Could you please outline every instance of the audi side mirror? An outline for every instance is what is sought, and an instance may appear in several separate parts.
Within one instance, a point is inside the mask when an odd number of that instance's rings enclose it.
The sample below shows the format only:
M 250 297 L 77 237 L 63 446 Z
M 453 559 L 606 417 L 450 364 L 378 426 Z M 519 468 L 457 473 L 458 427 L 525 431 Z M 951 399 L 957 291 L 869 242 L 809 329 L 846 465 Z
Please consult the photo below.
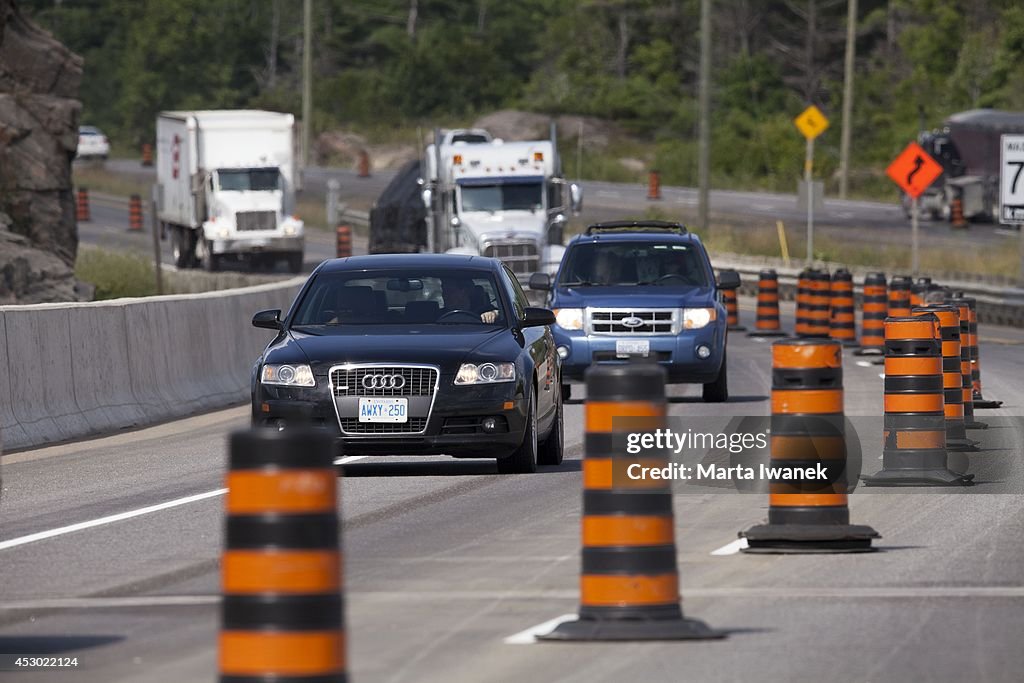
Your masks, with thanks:
M 252 317 L 252 325 L 257 328 L 262 328 L 280 331 L 282 328 L 282 323 L 280 319 L 281 309 L 272 309 L 258 312 Z
M 524 311 L 524 317 L 521 326 L 522 328 L 550 325 L 555 324 L 556 320 L 554 312 L 549 309 L 537 307 L 527 307 Z
M 741 285 L 741 281 L 739 273 L 734 270 L 724 270 L 719 273 L 718 280 L 718 289 L 731 290 L 738 289 Z
M 529 279 L 528 284 L 529 289 L 540 291 L 547 291 L 551 289 L 551 279 L 549 274 L 541 272 L 534 272 Z

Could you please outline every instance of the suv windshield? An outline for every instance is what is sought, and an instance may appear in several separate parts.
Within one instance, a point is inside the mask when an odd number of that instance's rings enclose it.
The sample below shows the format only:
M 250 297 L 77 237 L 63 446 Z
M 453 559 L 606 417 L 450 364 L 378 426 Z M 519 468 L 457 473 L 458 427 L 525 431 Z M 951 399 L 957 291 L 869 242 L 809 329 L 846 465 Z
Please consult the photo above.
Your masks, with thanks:
M 217 180 L 220 191 L 268 191 L 280 189 L 280 171 L 276 168 L 262 168 L 258 169 L 217 170 Z
M 322 333 L 331 328 L 385 325 L 451 325 L 454 329 L 488 327 L 505 324 L 504 308 L 498 295 L 495 281 L 491 273 L 476 271 L 426 271 L 415 269 L 323 273 L 318 275 L 306 293 L 291 324 L 292 328 L 315 328 L 311 331 Z M 493 318 L 493 322 L 484 322 L 482 318 Z
M 686 244 L 650 241 L 636 242 L 617 241 L 613 242 L 594 242 L 578 244 L 568 250 L 557 284 L 564 286 L 611 285 L 654 285 L 670 287 L 707 287 L 708 281 L 703 260 L 698 247 Z
M 543 208 L 543 185 L 538 181 L 528 183 L 514 183 L 490 185 L 462 185 L 461 190 L 461 208 L 462 212 L 481 211 L 524 210 L 538 210 Z

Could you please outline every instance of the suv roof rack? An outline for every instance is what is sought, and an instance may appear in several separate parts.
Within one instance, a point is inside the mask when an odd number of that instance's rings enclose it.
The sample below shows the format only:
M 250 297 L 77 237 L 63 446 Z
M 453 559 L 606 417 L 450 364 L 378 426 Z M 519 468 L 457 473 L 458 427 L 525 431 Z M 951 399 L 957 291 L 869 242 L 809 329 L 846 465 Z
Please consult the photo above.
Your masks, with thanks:
M 585 234 L 590 235 L 608 232 L 670 232 L 678 234 L 687 234 L 688 230 L 684 225 L 674 222 L 655 220 L 627 220 L 623 221 L 611 221 L 593 224 L 586 229 Z

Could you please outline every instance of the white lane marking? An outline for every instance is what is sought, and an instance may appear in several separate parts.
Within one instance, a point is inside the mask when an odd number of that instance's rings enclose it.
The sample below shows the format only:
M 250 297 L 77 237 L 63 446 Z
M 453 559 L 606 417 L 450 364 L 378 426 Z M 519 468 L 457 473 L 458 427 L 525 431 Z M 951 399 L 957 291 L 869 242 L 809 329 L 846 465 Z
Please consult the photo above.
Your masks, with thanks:
M 173 606 L 197 606 L 217 604 L 221 601 L 221 595 L 192 595 L 164 596 L 155 596 L 82 598 L 62 598 L 12 601 L 0 604 L 0 611 L 7 610 L 77 609 L 124 608 Z
M 756 211 L 772 211 L 775 209 L 774 205 L 768 204 L 753 204 L 749 207 Z
M 370 456 L 346 456 L 334 459 L 334 464 L 338 465 L 358 461 Z
M 618 191 L 599 190 L 595 194 L 597 196 L 617 198 L 621 195 Z
M 91 528 L 121 521 L 194 502 L 223 495 L 227 492 L 226 488 L 219 489 L 133 510 L 45 531 L 0 542 L 0 551 L 15 547 Z
M 536 636 L 548 634 L 561 624 L 578 618 L 576 614 L 567 614 L 542 623 L 505 638 L 503 642 L 506 644 L 521 645 L 536 644 Z
M 740 538 L 709 553 L 714 556 L 726 556 L 735 554 L 748 547 L 748 542 L 746 538 Z
M 697 205 L 697 199 L 687 198 L 678 198 L 674 200 L 676 204 L 691 205 Z
M 873 363 L 866 361 L 856 361 L 856 365 L 862 367 L 872 367 Z

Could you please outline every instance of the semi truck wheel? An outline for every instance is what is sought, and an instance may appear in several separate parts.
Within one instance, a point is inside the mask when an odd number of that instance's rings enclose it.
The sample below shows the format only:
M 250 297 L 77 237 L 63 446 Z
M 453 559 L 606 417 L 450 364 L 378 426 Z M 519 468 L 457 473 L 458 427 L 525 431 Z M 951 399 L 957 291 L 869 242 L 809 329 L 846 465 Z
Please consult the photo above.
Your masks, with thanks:
M 171 226 L 172 238 L 172 254 L 175 266 L 182 269 L 191 267 L 194 254 L 194 249 L 189 231 L 180 226 Z
M 289 272 L 296 274 L 301 272 L 303 264 L 303 252 L 298 252 L 296 253 L 292 253 L 287 256 L 287 265 Z

